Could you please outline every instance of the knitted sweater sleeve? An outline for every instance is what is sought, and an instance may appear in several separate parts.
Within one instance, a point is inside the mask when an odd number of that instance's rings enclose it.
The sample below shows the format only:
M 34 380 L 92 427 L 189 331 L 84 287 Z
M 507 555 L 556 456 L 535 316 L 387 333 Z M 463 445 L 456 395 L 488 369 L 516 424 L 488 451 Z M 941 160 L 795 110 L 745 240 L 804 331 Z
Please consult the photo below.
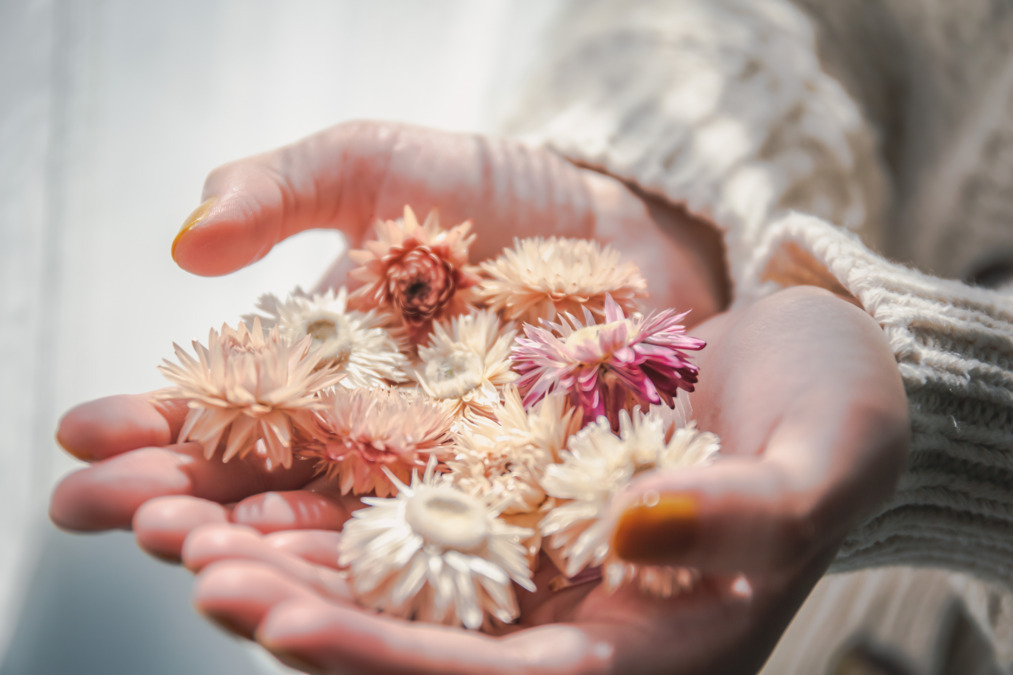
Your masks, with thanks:
M 912 416 L 913 449 L 898 488 L 891 500 L 849 534 L 833 567 L 838 570 L 901 563 L 942 565 L 1013 585 L 1013 307 L 1008 296 L 934 278 L 885 261 L 861 242 L 877 245 L 888 185 L 877 151 L 875 134 L 848 93 L 821 67 L 810 20 L 786 0 L 638 0 L 619 3 L 581 1 L 568 15 L 509 130 L 529 142 L 543 145 L 579 163 L 609 173 L 711 220 L 724 232 L 736 302 L 782 285 L 813 284 L 854 296 L 887 333 L 905 383 Z

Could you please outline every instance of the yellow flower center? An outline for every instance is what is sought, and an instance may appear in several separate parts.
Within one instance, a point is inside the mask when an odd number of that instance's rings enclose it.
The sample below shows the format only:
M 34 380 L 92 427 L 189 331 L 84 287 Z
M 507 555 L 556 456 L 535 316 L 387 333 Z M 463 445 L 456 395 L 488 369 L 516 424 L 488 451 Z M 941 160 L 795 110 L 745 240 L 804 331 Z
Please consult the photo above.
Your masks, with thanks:
M 601 353 L 601 361 L 611 356 L 611 350 L 607 353 L 602 352 L 601 335 L 604 331 L 614 332 L 623 324 L 627 323 L 627 319 L 621 319 L 616 321 L 588 326 L 577 329 L 565 338 L 564 345 L 569 350 L 581 350 L 590 349 Z
M 312 337 L 314 346 L 322 348 L 322 358 L 343 361 L 347 358 L 352 349 L 351 331 L 343 317 L 333 313 L 321 311 L 305 319 L 304 333 Z

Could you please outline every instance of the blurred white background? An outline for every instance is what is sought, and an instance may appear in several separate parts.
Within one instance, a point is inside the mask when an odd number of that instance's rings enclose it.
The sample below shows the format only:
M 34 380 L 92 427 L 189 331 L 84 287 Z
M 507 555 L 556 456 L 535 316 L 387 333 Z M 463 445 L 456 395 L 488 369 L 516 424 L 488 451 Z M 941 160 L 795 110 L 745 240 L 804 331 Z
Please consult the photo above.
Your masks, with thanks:
M 544 0 L 393 0 L 345 1 L 189 0 L 150 3 L 125 0 L 0 0 L 0 427 L 0 672 L 5 674 L 249 672 L 249 656 L 239 644 L 206 627 L 189 606 L 189 575 L 144 557 L 126 534 L 85 537 L 58 533 L 45 516 L 50 488 L 76 464 L 59 452 L 52 435 L 61 412 L 78 402 L 108 394 L 145 391 L 163 385 L 156 367 L 172 345 L 205 335 L 207 328 L 248 310 L 259 293 L 312 284 L 341 248 L 335 232 L 309 232 L 281 246 L 265 260 L 229 278 L 203 279 L 179 271 L 169 256 L 170 243 L 183 219 L 197 205 L 204 175 L 217 164 L 283 144 L 340 121 L 365 117 L 402 120 L 454 130 L 493 131 L 536 40 L 557 6 Z

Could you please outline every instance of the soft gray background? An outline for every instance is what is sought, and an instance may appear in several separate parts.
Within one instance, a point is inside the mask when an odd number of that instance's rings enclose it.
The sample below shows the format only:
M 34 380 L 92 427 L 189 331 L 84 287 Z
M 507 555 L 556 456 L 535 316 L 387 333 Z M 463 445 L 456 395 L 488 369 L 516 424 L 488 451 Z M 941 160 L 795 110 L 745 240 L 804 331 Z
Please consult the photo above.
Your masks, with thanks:
M 198 0 L 142 3 L 136 0 L 0 0 L 0 425 L 0 656 L 2 674 L 248 673 L 251 666 L 242 646 L 207 626 L 191 609 L 189 574 L 146 558 L 127 535 L 74 536 L 56 532 L 45 515 L 51 485 L 76 465 L 52 441 L 60 412 L 80 401 L 113 393 L 146 391 L 163 384 L 155 368 L 174 341 L 186 342 L 249 309 L 259 293 L 313 283 L 342 245 L 335 233 L 306 233 L 251 268 L 227 278 L 199 279 L 177 269 L 169 256 L 169 245 L 183 219 L 197 205 L 204 174 L 220 163 L 286 143 L 340 121 L 366 117 L 404 120 L 448 129 L 486 131 L 492 129 L 534 42 L 556 4 L 539 0 L 429 1 L 414 0 L 310 1 Z

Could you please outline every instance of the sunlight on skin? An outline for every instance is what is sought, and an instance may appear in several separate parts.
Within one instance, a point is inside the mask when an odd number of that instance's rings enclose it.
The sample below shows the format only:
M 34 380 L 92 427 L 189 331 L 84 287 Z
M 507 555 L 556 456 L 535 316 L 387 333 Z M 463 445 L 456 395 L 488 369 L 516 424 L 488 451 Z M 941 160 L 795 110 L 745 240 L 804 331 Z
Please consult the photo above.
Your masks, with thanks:
M 420 213 L 437 204 L 446 224 L 474 218 L 486 256 L 519 235 L 598 235 L 640 263 L 658 306 L 693 307 L 699 335 L 710 342 L 697 361 L 705 374 L 692 398 L 700 427 L 720 434 L 727 459 L 694 471 L 644 474 L 616 502 L 615 519 L 647 493 L 691 498 L 698 536 L 691 546 L 652 552 L 668 563 L 702 568 L 708 579 L 690 594 L 662 602 L 625 589 L 610 595 L 594 584 L 521 596 L 523 619 L 502 637 L 398 621 L 352 607 L 325 551 L 295 532 L 303 528 L 335 530 L 348 518 L 352 503 L 325 491 L 307 462 L 297 462 L 291 470 L 266 470 L 254 462 L 207 460 L 194 444 L 172 445 L 182 410 L 155 408 L 146 397 L 114 397 L 82 405 L 66 414 L 57 436 L 69 453 L 96 463 L 66 478 L 53 495 L 52 520 L 69 529 L 96 530 L 133 525 L 142 545 L 168 560 L 182 558 L 200 572 L 196 594 L 200 610 L 244 636 L 255 636 L 281 657 L 326 667 L 338 664 L 421 673 L 552 669 L 556 672 L 687 672 L 758 667 L 809 590 L 826 568 L 847 528 L 889 494 L 904 459 L 908 432 L 906 398 L 882 332 L 863 311 L 827 293 L 810 289 L 789 290 L 722 316 L 726 289 L 718 235 L 677 209 L 647 201 L 616 180 L 568 164 L 556 156 L 500 141 L 389 124 L 363 122 L 339 126 L 283 149 L 221 167 L 208 178 L 204 197 L 219 196 L 177 241 L 174 254 L 182 267 L 200 274 L 225 274 L 265 255 L 281 238 L 320 224 L 341 228 L 356 247 L 372 219 L 396 217 L 407 201 Z M 685 519 L 659 519 L 654 540 L 668 540 Z M 439 155 L 441 172 L 423 171 Z

